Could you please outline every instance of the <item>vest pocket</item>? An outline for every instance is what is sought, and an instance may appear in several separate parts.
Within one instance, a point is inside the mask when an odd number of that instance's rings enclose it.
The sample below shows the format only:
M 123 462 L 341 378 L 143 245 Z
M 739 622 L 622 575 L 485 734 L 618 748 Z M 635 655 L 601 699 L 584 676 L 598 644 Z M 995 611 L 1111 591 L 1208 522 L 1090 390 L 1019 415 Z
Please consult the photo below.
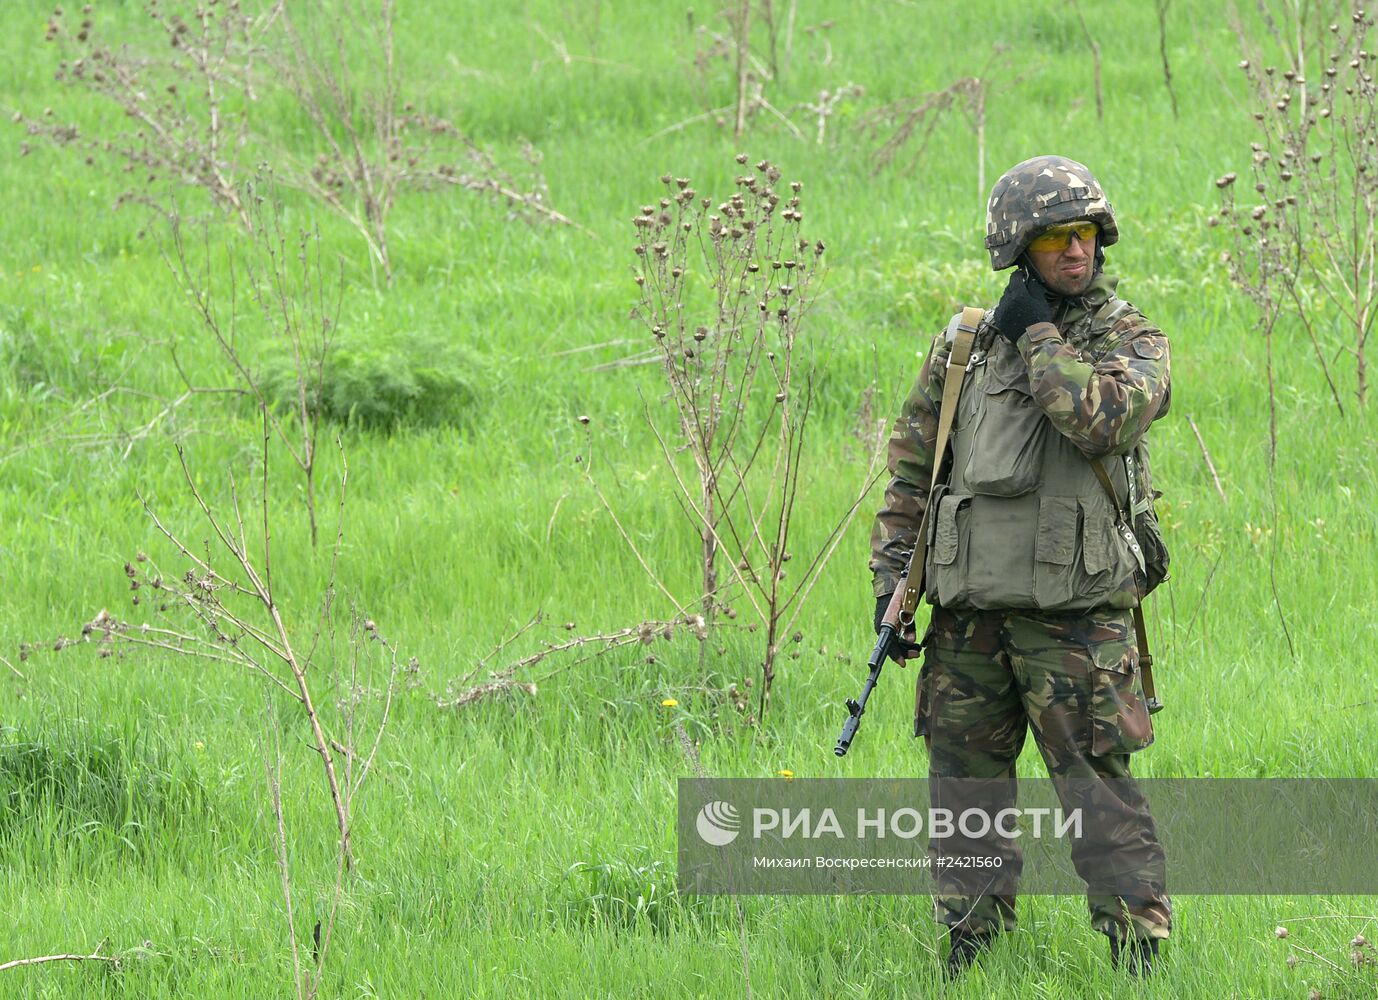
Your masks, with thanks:
M 969 460 L 964 472 L 965 485 L 974 493 L 989 496 L 1012 497 L 1028 494 L 1038 486 L 1044 449 L 1044 438 L 1050 429 L 1044 413 L 1032 397 L 1023 363 L 1016 354 L 1017 370 L 1011 363 L 1003 363 L 998 353 L 988 365 L 978 411 L 973 426 Z
M 969 503 L 970 497 L 948 494 L 940 499 L 932 546 L 934 555 L 934 561 L 937 565 L 950 566 L 955 562 L 959 548 L 959 534 L 957 520 L 964 501 Z
M 1142 599 L 1143 558 L 1136 550 L 1138 544 L 1133 535 L 1120 522 L 1106 499 L 1098 497 L 1081 499 L 1082 523 L 1082 550 L 1081 569 L 1074 587 L 1076 596 L 1112 608 L 1125 609 L 1135 607 Z
M 1073 596 L 1073 582 L 1079 520 L 1079 505 L 1076 497 L 1042 496 L 1039 501 L 1038 530 L 1035 546 L 1035 555 L 1033 597 L 1038 609 L 1058 609 L 1068 604 Z
M 960 606 L 969 596 L 970 587 L 968 563 L 969 559 L 971 496 L 943 491 L 938 497 L 930 532 L 928 565 L 926 569 L 926 588 L 931 602 L 948 606 Z
M 1103 505 L 1098 505 L 1082 500 L 1081 505 L 1083 513 L 1083 566 L 1087 575 L 1093 578 L 1111 569 L 1113 565 L 1111 554 L 1112 534 L 1114 530 L 1113 518 Z

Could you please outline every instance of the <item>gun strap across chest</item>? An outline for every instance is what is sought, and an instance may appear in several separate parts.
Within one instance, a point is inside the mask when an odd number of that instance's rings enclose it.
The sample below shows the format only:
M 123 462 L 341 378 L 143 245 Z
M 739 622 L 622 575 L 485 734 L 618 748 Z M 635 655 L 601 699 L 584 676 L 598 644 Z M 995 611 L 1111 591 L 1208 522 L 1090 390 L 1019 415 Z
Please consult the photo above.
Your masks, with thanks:
M 1132 609 L 1139 660 L 1146 705 L 1150 713 L 1155 713 L 1163 707 L 1162 702 L 1158 699 L 1152 671 L 1153 659 L 1148 646 L 1143 609 L 1141 603 Z M 1115 489 L 1103 464 L 1099 459 L 1090 459 L 1090 463 L 1095 474 L 1108 496 L 1119 518 L 1133 537 L 1132 511 L 1122 510 Z M 1131 492 L 1134 487 L 1131 480 Z
M 906 629 L 912 625 L 922 590 L 927 545 L 928 527 L 933 511 L 932 499 L 939 481 L 951 433 L 952 426 L 971 357 L 976 333 L 985 311 L 974 307 L 964 307 L 957 322 L 947 363 L 935 445 L 930 489 L 909 563 L 903 579 L 905 589 L 899 617 L 901 627 Z

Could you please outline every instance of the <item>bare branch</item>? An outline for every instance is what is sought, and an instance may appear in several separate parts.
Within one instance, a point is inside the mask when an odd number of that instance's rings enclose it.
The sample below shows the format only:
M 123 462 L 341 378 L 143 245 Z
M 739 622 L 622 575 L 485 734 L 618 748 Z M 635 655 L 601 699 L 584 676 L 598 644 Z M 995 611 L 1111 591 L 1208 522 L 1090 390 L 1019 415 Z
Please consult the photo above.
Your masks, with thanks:
M 80 962 L 92 961 L 118 964 L 121 960 L 117 957 L 100 955 L 101 944 L 91 954 L 59 954 L 13 960 L 0 964 L 0 972 L 16 968 L 61 961 Z
M 1196 438 L 1206 464 L 1222 502 L 1228 502 L 1209 452 L 1194 420 L 1188 415 L 1187 420 Z

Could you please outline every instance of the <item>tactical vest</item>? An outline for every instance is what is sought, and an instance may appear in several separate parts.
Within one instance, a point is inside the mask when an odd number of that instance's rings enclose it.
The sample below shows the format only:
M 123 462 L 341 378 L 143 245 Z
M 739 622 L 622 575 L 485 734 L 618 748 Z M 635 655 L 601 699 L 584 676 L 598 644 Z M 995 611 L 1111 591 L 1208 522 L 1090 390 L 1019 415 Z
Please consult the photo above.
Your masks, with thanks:
M 1126 609 L 1139 605 L 1145 586 L 1143 554 L 1132 532 L 1118 515 L 1087 457 L 1054 427 L 1033 397 L 1028 370 L 1016 347 L 1003 337 L 995 337 L 988 354 L 975 354 L 954 422 L 951 474 L 929 499 L 935 505 L 929 524 L 926 587 L 929 602 L 950 608 L 991 610 L 1014 609 L 1067 612 L 1103 607 Z M 1145 440 L 1127 455 L 1101 457 L 1122 506 L 1135 510 L 1152 502 Z

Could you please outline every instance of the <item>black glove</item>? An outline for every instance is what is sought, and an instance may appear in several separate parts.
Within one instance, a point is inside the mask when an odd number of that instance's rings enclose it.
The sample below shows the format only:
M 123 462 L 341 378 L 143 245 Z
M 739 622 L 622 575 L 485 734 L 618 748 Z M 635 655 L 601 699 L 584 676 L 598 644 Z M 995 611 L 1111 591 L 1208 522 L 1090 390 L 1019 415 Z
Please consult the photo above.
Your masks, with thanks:
M 884 616 L 890 602 L 893 596 L 893 593 L 881 596 L 876 599 L 877 601 L 874 622 L 874 631 L 879 634 Z
M 1029 326 L 1042 322 L 1052 322 L 1053 312 L 1046 286 L 1030 271 L 1021 266 L 1012 273 L 1006 289 L 991 318 L 991 325 L 1012 343 L 1016 342 Z

